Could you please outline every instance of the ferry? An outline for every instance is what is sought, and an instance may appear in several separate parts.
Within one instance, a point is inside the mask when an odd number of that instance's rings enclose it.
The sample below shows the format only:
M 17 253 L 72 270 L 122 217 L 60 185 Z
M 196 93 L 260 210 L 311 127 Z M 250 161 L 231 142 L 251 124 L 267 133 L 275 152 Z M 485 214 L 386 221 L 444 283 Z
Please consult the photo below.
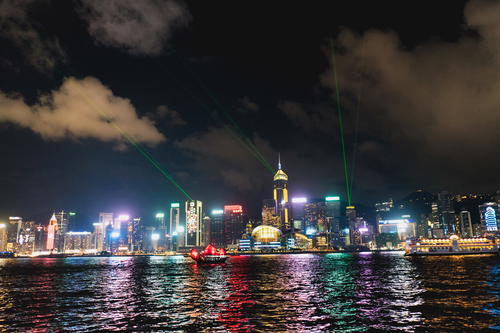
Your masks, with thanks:
M 495 238 L 478 237 L 468 238 L 461 238 L 457 235 L 453 235 L 448 238 L 440 239 L 421 239 L 413 240 L 407 244 L 405 251 L 405 255 L 410 256 L 448 255 L 461 255 L 484 254 L 499 254 L 499 245 Z
M 217 248 L 210 244 L 204 249 L 204 250 L 200 252 L 196 249 L 192 249 L 190 253 L 190 257 L 198 263 L 203 264 L 215 264 L 224 263 L 229 257 L 226 252 L 224 248 Z

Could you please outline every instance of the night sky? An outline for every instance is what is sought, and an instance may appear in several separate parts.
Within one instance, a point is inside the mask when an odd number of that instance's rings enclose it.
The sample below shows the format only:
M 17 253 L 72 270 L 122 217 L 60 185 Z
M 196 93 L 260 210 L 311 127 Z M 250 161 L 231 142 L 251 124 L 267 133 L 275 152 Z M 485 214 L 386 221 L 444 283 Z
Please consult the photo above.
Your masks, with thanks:
M 0 190 L 0 221 L 13 214 L 44 221 L 55 210 L 66 209 L 78 212 L 80 226 L 94 222 L 101 211 L 124 212 L 147 219 L 173 201 L 185 200 L 185 196 L 124 138 L 124 134 L 149 152 L 191 197 L 203 201 L 207 210 L 227 204 L 244 204 L 251 217 L 259 217 L 262 199 L 272 197 L 272 172 L 265 165 L 277 166 L 278 151 L 289 180 L 290 196 L 320 197 L 337 194 L 346 197 L 332 56 L 334 48 L 348 164 L 353 181 L 353 202 L 368 205 L 391 197 L 398 199 L 419 188 L 432 192 L 447 190 L 457 193 L 494 192 L 499 185 L 500 103 L 500 3 L 495 1 L 329 2 L 155 1 L 151 0 L 13 1 L 0 0 Z

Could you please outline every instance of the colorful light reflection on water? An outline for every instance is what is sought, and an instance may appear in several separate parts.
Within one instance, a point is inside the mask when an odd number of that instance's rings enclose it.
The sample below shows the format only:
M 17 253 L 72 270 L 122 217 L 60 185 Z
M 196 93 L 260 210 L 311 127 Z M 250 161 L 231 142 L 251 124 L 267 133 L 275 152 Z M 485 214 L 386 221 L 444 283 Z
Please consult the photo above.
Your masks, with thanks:
M 227 264 L 208 267 L 198 266 L 189 259 L 182 257 L 139 257 L 40 259 L 0 259 L 0 330 L 41 332 L 67 330 L 84 332 L 95 331 L 160 331 L 164 330 L 220 332 L 289 331 L 333 331 L 337 332 L 382 331 L 485 331 L 499 326 L 500 265 L 497 257 L 487 256 L 453 257 L 403 258 L 402 253 L 376 253 L 314 255 L 310 254 L 232 257 Z

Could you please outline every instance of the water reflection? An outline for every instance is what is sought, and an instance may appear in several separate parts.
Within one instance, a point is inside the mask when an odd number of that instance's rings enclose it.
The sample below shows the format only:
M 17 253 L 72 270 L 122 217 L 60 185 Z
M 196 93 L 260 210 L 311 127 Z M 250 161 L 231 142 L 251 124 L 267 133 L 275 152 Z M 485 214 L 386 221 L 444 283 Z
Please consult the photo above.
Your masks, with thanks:
M 0 330 L 47 332 L 72 330 L 78 332 L 101 331 L 166 331 L 245 332 L 316 331 L 354 332 L 365 331 L 482 331 L 499 326 L 500 267 L 495 256 L 405 258 L 399 253 L 363 253 L 357 254 L 245 256 L 232 257 L 227 264 L 210 267 L 197 266 L 189 258 L 173 257 L 69 258 L 65 259 L 0 259 Z

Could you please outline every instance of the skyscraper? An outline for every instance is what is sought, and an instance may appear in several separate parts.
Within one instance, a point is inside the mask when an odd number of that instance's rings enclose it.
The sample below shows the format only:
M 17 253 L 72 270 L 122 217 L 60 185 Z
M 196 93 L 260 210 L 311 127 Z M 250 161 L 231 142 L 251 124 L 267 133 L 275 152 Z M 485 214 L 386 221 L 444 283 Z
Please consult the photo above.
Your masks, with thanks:
M 202 202 L 197 200 L 190 200 L 185 202 L 186 219 L 185 238 L 185 246 L 194 247 L 201 246 L 202 222 L 203 215 L 202 206 Z
M 68 213 L 63 210 L 60 212 L 55 213 L 55 216 L 57 220 L 57 231 L 55 239 L 56 245 L 60 252 L 61 252 L 65 249 L 64 245 L 65 235 L 68 230 L 69 221 L 68 218 Z
M 97 249 L 101 251 L 105 250 L 108 251 L 110 250 L 111 234 L 113 226 L 113 219 L 114 221 L 113 213 L 109 213 L 101 212 L 99 215 L 99 220 L 101 232 L 97 235 L 96 244 Z
M 443 230 L 444 235 L 450 235 L 456 232 L 455 220 L 455 213 L 453 203 L 454 198 L 450 192 L 443 191 L 438 194 L 437 200 L 438 212 L 439 224 L 439 228 Z
M 55 250 L 56 248 L 55 240 L 57 231 L 58 229 L 58 222 L 54 213 L 51 218 L 48 225 L 47 234 L 47 238 L 46 249 L 51 252 Z
M 492 233 L 498 233 L 500 225 L 500 208 L 498 204 L 493 202 L 489 202 L 479 206 L 479 210 L 480 214 L 482 230 L 483 232 Z
M 245 228 L 248 221 L 241 205 L 225 205 L 224 208 L 224 228 L 225 242 L 227 246 L 232 245 L 237 245 L 242 236 L 245 232 Z
M 459 215 L 460 217 L 460 228 L 461 236 L 464 237 L 472 237 L 474 236 L 471 218 L 471 215 L 469 211 L 461 211 Z
M 344 245 L 343 239 L 341 236 L 340 218 L 341 220 L 340 211 L 340 196 L 327 196 L 325 199 L 325 212 L 327 223 L 327 237 L 329 245 L 338 246 Z
M 184 242 L 184 239 L 182 231 L 183 226 L 180 225 L 180 203 L 171 203 L 170 208 L 169 231 L 170 236 L 171 234 L 170 245 L 170 250 L 176 250 L 178 246 L 183 246 Z
M 12 251 L 17 251 L 18 247 L 18 244 L 19 234 L 22 227 L 22 217 L 12 216 L 10 217 L 9 218 L 9 222 L 7 225 L 7 247 L 6 245 L 7 250 Z
M 226 246 L 224 234 L 224 209 L 212 209 L 210 216 L 211 221 L 210 222 L 210 241 L 214 246 L 219 247 L 224 247 Z
M 281 168 L 281 163 L 279 157 L 278 164 L 278 169 L 274 176 L 273 181 L 273 198 L 275 202 L 275 214 L 280 217 L 280 227 L 283 232 L 290 229 L 289 217 L 288 198 L 288 191 L 287 189 L 288 177 L 285 172 Z

